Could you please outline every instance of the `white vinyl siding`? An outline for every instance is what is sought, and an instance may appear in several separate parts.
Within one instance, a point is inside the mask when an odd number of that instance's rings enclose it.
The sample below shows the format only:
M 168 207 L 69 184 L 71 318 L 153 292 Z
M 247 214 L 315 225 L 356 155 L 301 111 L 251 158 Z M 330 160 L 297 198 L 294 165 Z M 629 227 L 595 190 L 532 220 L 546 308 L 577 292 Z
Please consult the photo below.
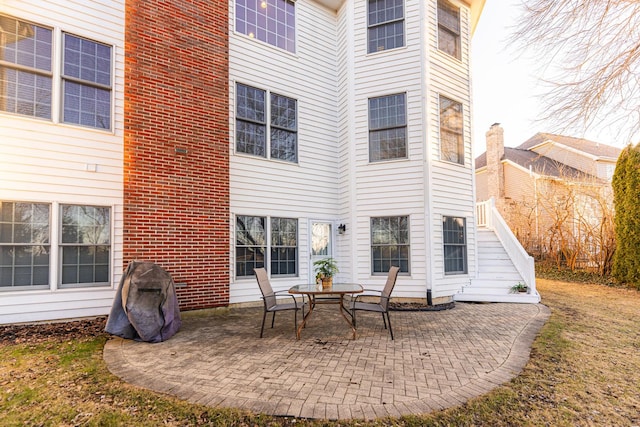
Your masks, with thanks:
M 309 247 L 307 227 L 310 219 L 332 221 L 337 221 L 338 190 L 337 95 L 336 87 L 337 69 L 335 50 L 337 39 L 335 13 L 314 2 L 296 2 L 296 53 L 292 54 L 264 43 L 258 43 L 242 35 L 230 33 L 230 117 L 235 116 L 235 86 L 238 82 L 297 100 L 297 138 L 298 144 L 297 163 L 248 156 L 231 152 L 230 161 L 230 209 L 232 215 L 246 215 L 298 219 L 298 233 L 299 269 L 296 277 L 271 277 L 274 289 L 285 289 L 309 277 Z M 230 299 L 232 303 L 259 299 L 260 292 L 253 277 L 237 278 L 233 267 L 230 279 Z M 230 119 L 231 140 L 235 142 L 235 121 Z M 234 9 L 230 1 L 230 23 L 234 22 Z M 230 253 L 235 254 L 232 241 Z M 230 266 L 236 265 L 232 258 Z M 256 66 L 257 57 L 260 63 Z
M 124 95 L 124 1 L 100 0 L 73 2 L 58 0 L 8 0 L 3 2 L 2 12 L 11 16 L 100 42 L 113 47 L 113 64 L 112 129 L 108 130 L 86 128 L 62 123 L 54 123 L 28 117 L 0 113 L 0 127 L 4 131 L 0 140 L 0 200 L 51 204 L 51 222 L 59 221 L 59 205 L 64 204 L 77 204 L 109 207 L 111 211 L 110 243 L 113 251 L 110 255 L 110 283 L 105 288 L 79 288 L 60 290 L 54 285 L 49 289 L 34 291 L 4 292 L 0 301 L 0 323 L 19 321 L 34 321 L 47 319 L 108 314 L 122 270 L 123 218 L 123 133 Z M 59 266 L 52 264 L 52 283 L 56 283 L 61 274 Z M 55 95 L 51 106 L 58 115 L 61 104 L 60 95 Z M 51 240 L 52 255 L 58 252 L 57 241 Z

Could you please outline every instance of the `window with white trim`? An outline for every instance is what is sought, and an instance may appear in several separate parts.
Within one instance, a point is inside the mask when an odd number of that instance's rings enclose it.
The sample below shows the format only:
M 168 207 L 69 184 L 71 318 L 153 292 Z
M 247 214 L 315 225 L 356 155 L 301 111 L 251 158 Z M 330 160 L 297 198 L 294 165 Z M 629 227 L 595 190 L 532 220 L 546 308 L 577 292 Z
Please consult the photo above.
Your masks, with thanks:
M 111 270 L 111 207 L 98 206 L 53 204 L 60 213 L 58 223 L 52 223 L 52 204 L 10 201 L 0 201 L 0 291 L 19 290 L 50 289 L 55 282 L 59 288 L 69 288 L 103 286 L 110 286 Z M 52 236 L 56 236 L 58 250 L 53 252 L 58 258 L 52 259 L 51 242 Z M 52 273 L 54 265 L 60 271 L 57 278 Z
M 254 268 L 266 268 L 272 276 L 298 276 L 298 220 L 293 218 L 269 217 L 237 215 L 236 220 L 235 271 L 238 278 L 253 276 Z
M 270 158 L 297 163 L 297 100 L 271 92 L 269 96 L 269 104 L 266 103 L 267 91 L 238 83 L 236 87 L 236 151 L 266 158 L 268 152 Z
M 396 48 L 404 46 L 404 0 L 368 0 L 368 53 L 377 52 Z
M 369 156 L 371 162 L 403 158 L 407 158 L 407 125 L 406 102 L 406 93 L 397 94 L 373 98 L 369 98 Z
M 464 149 L 463 126 L 463 109 L 462 104 L 440 95 L 439 99 L 440 117 L 440 139 L 441 159 L 447 161 L 464 165 Z
M 17 290 L 24 289 L 28 290 L 49 288 L 50 252 L 50 208 L 49 204 L 36 203 L 0 201 L 0 290 Z
M 410 251 L 409 232 L 409 216 L 398 216 L 396 217 L 381 217 L 371 218 L 371 251 L 372 273 L 388 273 L 390 266 L 398 266 L 401 272 L 409 273 L 409 255 Z
M 236 0 L 235 17 L 235 31 L 290 52 L 295 53 L 295 2 L 291 0 Z
M 461 36 L 460 9 L 445 0 L 438 0 L 438 49 L 457 59 L 461 59 Z
M 112 129 L 112 46 L 90 40 L 68 33 L 4 15 L 0 15 L 0 111 L 101 129 Z M 62 105 L 60 109 L 54 108 L 52 104 L 54 86 L 53 81 L 59 79 Z M 61 32 L 62 46 L 55 46 L 55 32 Z M 55 57 L 61 57 L 61 67 L 54 66 Z M 59 109 L 59 117 L 54 116 Z
M 466 234 L 466 222 L 465 218 L 443 216 L 443 223 L 444 269 L 446 275 L 461 274 L 467 274 L 467 257 Z
M 110 259 L 110 236 L 111 232 L 110 219 L 110 208 L 106 207 L 71 205 L 61 205 L 61 238 L 60 242 L 61 266 L 61 288 L 95 285 L 109 285 Z

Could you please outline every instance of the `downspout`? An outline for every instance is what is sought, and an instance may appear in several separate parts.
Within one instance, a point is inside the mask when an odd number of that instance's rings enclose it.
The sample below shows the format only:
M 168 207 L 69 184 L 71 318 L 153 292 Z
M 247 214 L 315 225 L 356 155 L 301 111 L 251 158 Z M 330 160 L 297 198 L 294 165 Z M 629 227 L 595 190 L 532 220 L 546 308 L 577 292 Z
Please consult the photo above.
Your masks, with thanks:
M 421 96 L 422 100 L 421 104 L 422 126 L 422 135 L 423 139 L 422 148 L 424 165 L 423 172 L 424 193 L 425 259 L 426 300 L 429 306 L 433 305 L 432 298 L 433 274 L 432 231 L 433 222 L 432 201 L 430 187 L 431 182 L 430 145 L 431 141 L 430 134 L 430 117 L 428 113 L 429 109 L 430 101 L 429 71 L 427 67 L 428 51 L 429 47 L 426 40 L 430 40 L 426 33 L 426 28 L 432 28 L 426 22 L 430 18 L 427 14 L 426 2 L 420 2 L 420 13 L 422 18 L 420 21 L 420 31 L 422 43 L 420 54 L 421 74 Z

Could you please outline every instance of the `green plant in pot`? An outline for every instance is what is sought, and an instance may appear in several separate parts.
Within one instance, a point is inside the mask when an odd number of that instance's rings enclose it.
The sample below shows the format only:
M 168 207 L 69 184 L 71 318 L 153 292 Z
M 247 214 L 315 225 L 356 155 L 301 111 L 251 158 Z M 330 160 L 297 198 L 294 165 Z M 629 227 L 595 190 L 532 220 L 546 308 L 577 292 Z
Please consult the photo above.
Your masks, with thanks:
M 520 282 L 517 283 L 517 284 L 511 287 L 510 292 L 513 293 L 525 293 L 529 290 L 528 289 L 527 285 Z
M 330 257 L 315 261 L 314 266 L 316 273 L 316 280 L 321 280 L 323 288 L 332 286 L 332 280 L 333 276 L 339 272 L 336 260 Z

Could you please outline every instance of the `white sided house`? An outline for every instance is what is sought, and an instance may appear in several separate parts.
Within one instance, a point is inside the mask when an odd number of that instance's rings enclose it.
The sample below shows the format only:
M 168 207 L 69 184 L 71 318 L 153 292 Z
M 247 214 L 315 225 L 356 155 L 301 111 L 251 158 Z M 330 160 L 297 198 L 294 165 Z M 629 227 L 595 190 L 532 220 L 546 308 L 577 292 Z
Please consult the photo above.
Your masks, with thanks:
M 485 0 L 230 0 L 228 4 L 228 54 L 219 57 L 228 63 L 228 94 L 220 104 L 228 113 L 228 191 L 219 203 L 228 203 L 228 216 L 216 230 L 229 241 L 225 266 L 208 269 L 198 266 L 212 286 L 193 285 L 194 279 L 174 260 L 159 263 L 175 276 L 181 308 L 194 309 L 203 294 L 220 293 L 228 304 L 259 302 L 261 297 L 252 268 L 265 266 L 275 291 L 314 280 L 313 261 L 330 256 L 337 259 L 340 272 L 335 280 L 382 288 L 390 265 L 401 267 L 393 298 L 426 298 L 433 305 L 454 300 L 538 302 L 532 264 L 491 206 L 476 207 L 471 131 L 470 40 Z M 125 170 L 128 116 L 125 93 L 129 77 L 125 71 L 125 10 L 128 1 L 93 0 L 85 2 L 5 0 L 0 10 L 0 204 L 0 323 L 38 321 L 108 314 L 124 267 L 137 253 L 128 247 L 126 190 L 131 183 Z M 527 294 L 509 294 L 509 288 L 520 281 L 530 286 Z M 187 157 L 196 151 L 175 146 L 163 152 Z M 176 20 L 194 11 L 176 1 Z M 478 226 L 484 225 L 491 235 L 479 239 Z M 189 73 L 188 62 L 175 71 Z M 152 120 L 153 127 L 164 127 L 162 120 Z M 163 218 L 156 226 L 171 228 Z M 161 183 L 174 177 L 154 176 Z M 501 266 L 486 264 L 499 257 Z M 203 14 L 200 21 L 214 18 Z

